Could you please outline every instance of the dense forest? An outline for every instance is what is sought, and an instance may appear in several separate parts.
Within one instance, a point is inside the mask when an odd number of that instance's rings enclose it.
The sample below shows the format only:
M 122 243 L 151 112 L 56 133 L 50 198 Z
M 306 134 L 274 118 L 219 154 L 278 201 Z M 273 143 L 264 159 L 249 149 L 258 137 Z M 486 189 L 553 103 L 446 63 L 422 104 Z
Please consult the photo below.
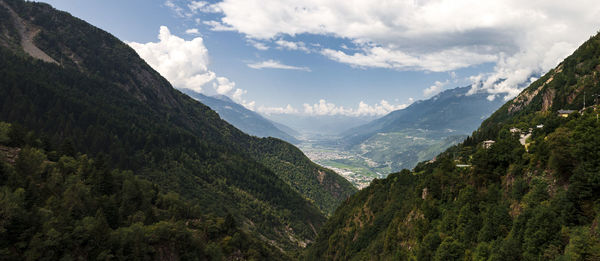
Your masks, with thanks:
M 221 217 L 204 212 L 198 202 L 184 199 L 178 193 L 162 191 L 158 185 L 136 177 L 135 173 L 111 168 L 104 157 L 93 159 L 83 154 L 68 155 L 55 150 L 47 151 L 40 147 L 43 141 L 33 133 L 17 125 L 0 122 L 0 254 L 3 260 L 47 260 L 70 259 L 96 260 L 117 259 L 206 260 L 216 260 L 238 258 L 249 260 L 287 259 L 278 249 L 252 237 L 238 227 L 238 223 L 232 215 Z
M 235 220 L 238 228 L 252 238 L 249 242 L 267 242 L 286 255 L 294 256 L 308 243 L 314 239 L 318 230 L 339 203 L 357 190 L 342 177 L 313 163 L 296 148 L 280 140 L 272 138 L 258 138 L 247 135 L 220 119 L 214 111 L 174 89 L 168 82 L 152 69 L 128 46 L 109 34 L 63 12 L 58 11 L 46 4 L 11 0 L 1 0 L 0 5 L 0 98 L 0 119 L 35 134 L 35 140 L 25 134 L 24 139 L 50 162 L 60 162 L 65 155 L 78 162 L 82 154 L 107 166 L 102 173 L 125 172 L 158 187 L 144 193 L 178 193 L 183 201 L 195 206 L 197 213 L 219 220 L 229 216 Z M 17 28 L 19 24 L 31 31 L 37 32 L 33 39 L 36 46 L 55 60 L 58 64 L 33 58 L 21 47 L 19 39 L 25 37 Z M 137 223 L 109 223 L 112 229 Z M 103 194 L 93 194 L 91 198 L 101 198 Z M 143 225 L 154 224 L 152 218 Z
M 316 242 L 308 247 L 307 260 L 590 260 L 600 260 L 600 239 L 598 225 L 600 217 L 600 108 L 594 95 L 600 93 L 600 33 L 590 39 L 554 69 L 539 79 L 482 123 L 481 127 L 462 143 L 449 149 L 437 157 L 435 162 L 422 162 L 413 171 L 405 170 L 373 183 L 347 200 L 328 221 L 320 233 Z M 570 115 L 559 115 L 558 110 L 573 109 Z
M 108 259 L 288 260 L 292 259 L 325 260 L 600 260 L 600 181 L 600 129 L 598 99 L 600 92 L 600 34 L 587 41 L 576 52 L 497 111 L 463 142 L 446 150 L 433 161 L 420 163 L 412 170 L 404 170 L 374 182 L 358 193 L 345 179 L 309 161 L 297 148 L 279 139 L 251 137 L 230 125 L 209 108 L 174 89 L 163 77 L 149 67 L 133 50 L 113 36 L 49 5 L 15 0 L 0 0 L 0 258 L 9 260 Z M 22 46 L 24 37 L 30 37 L 37 48 L 50 58 L 50 62 L 38 59 Z M 558 110 L 573 109 L 570 115 L 559 115 Z

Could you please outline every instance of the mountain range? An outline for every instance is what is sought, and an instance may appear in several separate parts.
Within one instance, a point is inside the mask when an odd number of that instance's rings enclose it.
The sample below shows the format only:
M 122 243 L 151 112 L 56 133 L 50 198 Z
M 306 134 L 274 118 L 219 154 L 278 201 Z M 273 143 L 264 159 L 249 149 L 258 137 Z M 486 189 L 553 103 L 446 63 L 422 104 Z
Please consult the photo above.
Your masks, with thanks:
M 489 94 L 482 92 L 470 94 L 471 86 L 446 90 L 428 99 L 417 101 L 404 109 L 393 111 L 382 117 L 343 132 L 340 137 L 325 137 L 319 140 L 306 141 L 300 147 L 317 163 L 335 169 L 359 187 L 363 187 L 375 178 L 381 178 L 403 169 L 412 169 L 421 161 L 431 160 L 447 148 L 461 142 L 471 134 L 483 120 L 503 104 L 503 96 L 490 100 Z
M 403 109 L 394 111 L 380 118 L 363 125 L 351 129 L 343 133 L 343 140 L 349 145 L 357 145 L 378 133 L 386 133 L 397 132 L 409 129 L 419 129 L 437 131 L 444 131 L 448 133 L 455 133 L 459 135 L 470 134 L 487 117 L 504 103 L 502 97 L 496 97 L 492 100 L 487 99 L 490 95 L 485 92 L 469 93 L 472 87 L 468 86 L 446 90 L 426 100 L 418 101 Z
M 371 163 L 370 169 L 375 172 L 385 174 L 399 171 L 404 168 L 411 169 L 419 162 L 432 159 L 447 148 L 460 142 L 475 130 L 480 123 L 504 103 L 501 96 L 489 101 L 489 94 L 482 92 L 470 94 L 471 86 L 446 90 L 426 100 L 418 101 L 403 109 L 392 112 L 378 119 L 344 132 L 340 142 L 345 150 L 352 151 L 375 164 Z
M 359 192 L 343 177 L 310 161 L 298 148 L 278 138 L 252 136 L 233 126 L 210 107 L 176 89 L 124 43 L 108 33 L 47 4 L 17 0 L 0 0 L 0 258 L 10 260 L 443 260 L 600 260 L 600 107 L 595 94 L 600 94 L 600 33 L 590 38 L 571 55 L 483 120 L 498 100 L 489 101 L 484 93 L 467 95 L 468 87 L 450 90 L 357 128 L 339 142 L 346 147 L 392 145 L 400 138 L 415 142 L 429 135 L 439 138 L 450 133 L 466 132 L 469 136 L 429 160 L 378 179 Z M 389 148 L 383 157 L 400 148 Z M 286 127 L 272 123 L 281 131 Z
M 600 191 L 599 173 L 600 169 L 600 124 L 598 120 L 600 110 L 591 94 L 600 93 L 600 33 L 587 41 L 561 63 L 522 91 L 518 96 L 506 103 L 483 122 L 477 130 L 463 142 L 449 148 L 430 162 L 421 162 L 411 171 L 406 169 L 380 180 L 376 180 L 346 201 L 327 222 L 316 241 L 308 250 L 306 260 L 600 260 L 600 238 L 598 234 Z
M 2 163 L 3 173 L 16 173 L 24 179 L 2 181 L 3 193 L 18 198 L 25 194 L 23 205 L 10 199 L 2 204 L 13 204 L 15 215 L 2 220 L 1 252 L 10 256 L 29 256 L 33 259 L 41 252 L 55 258 L 90 259 L 105 257 L 128 259 L 134 256 L 184 256 L 189 252 L 202 253 L 207 258 L 222 255 L 229 258 L 291 258 L 316 237 L 317 231 L 336 206 L 357 190 L 350 183 L 332 171 L 314 164 L 297 148 L 279 139 L 254 137 L 246 134 L 221 119 L 218 114 L 203 104 L 178 91 L 139 57 L 133 49 L 113 36 L 67 13 L 56 10 L 47 4 L 12 0 L 0 0 L 0 120 L 11 126 L 7 151 L 22 151 L 30 154 L 16 154 L 24 164 L 35 163 L 32 168 Z M 111 235 L 107 242 L 101 241 L 92 233 L 81 233 L 82 225 L 88 221 L 100 224 L 104 235 Z M 106 245 L 104 251 L 89 253 L 83 250 L 93 241 Z M 164 239 L 178 237 L 189 244 L 184 249 Z M 77 198 L 88 198 L 97 208 L 88 209 Z M 207 236 L 205 241 L 191 235 L 202 233 Z M 159 201 L 159 195 L 168 195 L 167 201 Z M 194 226 L 196 221 L 209 227 Z M 74 205 L 64 206 L 58 203 L 70 202 Z M 215 224 L 214 234 L 208 229 Z M 65 247 L 53 247 L 54 242 Z M 259 244 L 259 249 L 247 247 Z
M 259 137 L 272 137 L 281 139 L 294 144 L 299 143 L 299 140 L 292 136 L 298 133 L 285 125 L 273 122 L 235 102 L 228 97 L 223 95 L 212 96 L 207 96 L 188 89 L 181 89 L 182 92 L 208 106 L 213 110 L 217 112 L 221 118 L 246 133 Z M 288 134 L 288 130 L 292 135 Z

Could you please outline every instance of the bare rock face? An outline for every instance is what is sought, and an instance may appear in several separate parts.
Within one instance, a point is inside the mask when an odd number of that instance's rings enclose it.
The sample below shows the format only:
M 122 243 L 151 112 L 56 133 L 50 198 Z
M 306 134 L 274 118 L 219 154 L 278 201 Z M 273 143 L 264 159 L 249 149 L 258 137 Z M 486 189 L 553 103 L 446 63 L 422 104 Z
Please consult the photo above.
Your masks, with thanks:
M 58 62 L 36 46 L 33 39 L 41 30 L 33 25 L 27 22 L 20 17 L 3 0 L 0 0 L 0 6 L 1 6 L 7 9 L 14 26 L 17 31 L 19 35 L 22 49 L 28 54 L 35 58 L 42 60 L 46 62 L 58 64 Z
M 542 109 L 542 111 L 548 111 L 552 106 L 553 101 L 555 97 L 556 90 L 552 89 L 548 89 L 544 92 L 543 96 Z

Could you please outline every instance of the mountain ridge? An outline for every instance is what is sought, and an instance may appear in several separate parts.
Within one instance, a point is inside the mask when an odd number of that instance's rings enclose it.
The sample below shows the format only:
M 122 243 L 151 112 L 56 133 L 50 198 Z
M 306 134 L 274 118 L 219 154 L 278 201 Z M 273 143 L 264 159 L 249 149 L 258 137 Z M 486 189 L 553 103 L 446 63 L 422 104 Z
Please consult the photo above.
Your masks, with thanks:
M 173 88 L 168 82 L 149 66 L 128 46 L 113 36 L 67 13 L 56 10 L 47 4 L 1 0 L 24 20 L 26 25 L 41 29 L 34 39 L 35 45 L 61 64 L 47 63 L 30 56 L 17 44 L 20 40 L 13 23 L 8 19 L 0 19 L 0 78 L 3 82 L 0 112 L 0 120 L 23 126 L 40 136 L 41 147 L 48 149 L 48 158 L 55 160 L 62 155 L 86 154 L 94 158 L 101 158 L 114 168 L 134 171 L 137 175 L 158 185 L 163 191 L 175 191 L 187 199 L 196 201 L 204 212 L 223 217 L 229 214 L 240 223 L 240 227 L 258 240 L 274 246 L 291 256 L 314 238 L 316 231 L 325 220 L 325 214 L 356 190 L 343 178 L 312 163 L 295 147 L 275 139 L 250 137 L 219 118 L 217 113 Z M 282 159 L 281 150 L 290 152 L 295 157 Z M 285 162 L 294 166 L 296 176 L 292 176 Z M 8 12 L 4 6 L 0 6 L 0 12 Z
M 243 106 L 235 102 L 228 97 L 223 95 L 208 96 L 186 89 L 181 89 L 182 92 L 199 101 L 208 106 L 219 114 L 220 117 L 234 126 L 248 134 L 259 137 L 272 137 L 281 139 L 294 144 L 299 143 L 299 140 L 276 126 L 272 121 L 268 120 L 255 112 L 247 109 Z
M 482 123 L 464 142 L 450 148 L 438 155 L 435 161 L 419 163 L 413 171 L 405 170 L 391 174 L 387 178 L 373 181 L 371 185 L 349 198 L 327 222 L 315 243 L 307 249 L 305 260 L 371 260 L 375 259 L 414 260 L 593 260 L 600 258 L 598 230 L 600 190 L 599 121 L 600 108 L 588 94 L 600 92 L 600 32 L 587 41 L 561 63 L 522 91 L 518 96 L 507 102 Z M 563 109 L 575 110 L 570 115 L 558 114 Z

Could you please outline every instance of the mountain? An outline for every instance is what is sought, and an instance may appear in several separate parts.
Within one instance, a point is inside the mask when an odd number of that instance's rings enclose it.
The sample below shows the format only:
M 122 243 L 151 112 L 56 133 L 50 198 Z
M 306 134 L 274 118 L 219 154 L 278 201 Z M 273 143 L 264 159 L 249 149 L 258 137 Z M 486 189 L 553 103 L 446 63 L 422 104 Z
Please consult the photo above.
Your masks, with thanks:
M 341 115 L 309 115 L 287 114 L 272 114 L 265 116 L 269 119 L 286 125 L 298 131 L 302 135 L 306 136 L 309 138 L 319 138 L 319 136 L 337 136 L 351 128 L 365 124 L 375 119 L 377 117 L 369 116 L 358 117 Z
M 295 255 L 307 243 L 314 239 L 327 214 L 357 189 L 338 175 L 311 162 L 294 146 L 278 139 L 252 137 L 225 122 L 210 108 L 174 89 L 168 82 L 149 66 L 127 45 L 111 35 L 47 4 L 12 0 L 0 0 L 0 120 L 17 127 L 13 138 L 28 146 L 40 149 L 50 165 L 74 158 L 86 163 L 100 162 L 108 172 L 121 171 L 134 174 L 148 185 L 116 181 L 110 184 L 122 187 L 130 203 L 116 207 L 108 207 L 98 214 L 98 220 L 115 218 L 108 233 L 117 233 L 121 229 L 132 233 L 122 235 L 141 245 L 125 245 L 122 252 L 113 252 L 109 249 L 95 256 L 85 256 L 84 245 L 92 248 L 101 238 L 86 233 L 86 241 L 78 241 L 85 231 L 73 230 L 85 221 L 89 212 L 68 207 L 58 208 L 60 193 L 69 194 L 71 199 L 87 193 L 92 198 L 102 198 L 104 194 L 94 191 L 93 180 L 85 178 L 94 170 L 69 164 L 55 173 L 51 167 L 40 173 L 26 169 L 16 172 L 41 176 L 28 183 L 7 184 L 3 191 L 10 191 L 27 200 L 25 206 L 29 219 L 6 223 L 2 221 L 1 251 L 21 256 L 31 252 L 41 241 L 50 244 L 48 248 L 71 252 L 61 258 L 91 259 L 148 252 L 146 259 L 158 258 L 161 253 L 185 253 L 186 249 L 177 249 L 168 226 L 158 226 L 165 218 L 156 218 L 169 204 L 154 207 L 140 205 L 146 197 L 162 193 L 176 193 L 184 199 L 181 213 L 188 214 L 172 218 L 178 227 L 193 234 L 197 213 L 214 217 L 206 220 L 207 224 L 213 221 L 226 231 L 207 231 L 215 241 L 206 240 L 207 246 L 202 251 L 213 251 L 230 243 L 237 247 L 226 250 L 230 258 L 250 258 L 252 251 L 243 249 L 253 242 L 258 242 L 268 249 L 274 248 L 285 259 Z M 42 191 L 35 197 L 29 195 L 46 184 L 54 184 L 53 191 Z M 72 190 L 61 190 L 60 184 L 68 181 L 78 183 Z M 69 245 L 51 246 L 59 237 L 69 241 Z M 60 219 L 72 222 L 63 226 L 55 226 Z M 59 173 L 79 175 L 68 180 Z M 217 222 L 228 221 L 230 225 L 223 227 Z M 157 230 L 159 237 L 144 230 Z M 48 203 L 43 195 L 54 195 Z M 75 211 L 54 213 L 53 209 Z M 99 173 L 106 178 L 120 178 L 119 174 L 113 177 Z M 74 201 L 75 206 L 81 207 L 83 203 Z M 152 196 L 150 204 L 158 204 Z M 29 201 L 34 198 L 45 202 Z M 237 253 L 236 248 L 247 252 Z
M 47 154 L 36 140 L 41 139 L 18 125 L 0 122 L 0 204 L 2 212 L 0 251 L 4 260 L 41 259 L 56 260 L 65 258 L 86 260 L 93 258 L 131 260 L 143 257 L 165 260 L 193 259 L 214 260 L 229 258 L 267 259 L 283 260 L 288 258 L 275 247 L 265 243 L 243 230 L 231 215 L 220 217 L 205 213 L 197 202 L 183 198 L 177 193 L 161 190 L 158 185 L 137 177 L 130 171 L 111 169 L 101 158 L 92 159 L 85 155 L 72 156 L 62 155 L 57 161 L 49 160 L 56 155 Z M 23 139 L 25 133 L 30 139 Z
M 237 103 L 236 103 L 226 96 L 222 95 L 211 97 L 186 89 L 181 89 L 182 92 L 208 106 L 219 114 L 220 117 L 237 128 L 251 135 L 259 137 L 275 137 L 296 144 L 300 142 L 291 135 L 281 129 L 274 123 L 266 119 L 257 113 L 247 109 L 243 106 Z
M 478 130 L 463 142 L 438 155 L 435 162 L 420 162 L 413 171 L 405 170 L 390 175 L 385 179 L 373 181 L 370 186 L 355 194 L 339 207 L 320 232 L 316 242 L 309 247 L 305 257 L 309 260 L 543 260 L 600 260 L 600 240 L 598 224 L 600 217 L 600 125 L 598 118 L 600 111 L 595 94 L 600 93 L 600 33 L 586 42 L 555 68 L 530 85 L 518 96 L 506 103 L 481 124 Z M 570 114 L 562 112 L 567 108 L 572 110 Z
M 461 87 L 444 91 L 426 100 L 416 102 L 404 109 L 394 111 L 378 119 L 344 132 L 339 143 L 348 151 L 352 152 L 359 156 L 352 159 L 337 160 L 351 166 L 364 166 L 377 173 L 386 173 L 396 172 L 404 168 L 411 169 L 420 161 L 429 160 L 449 147 L 458 143 L 465 139 L 485 118 L 502 105 L 503 100 L 500 96 L 491 101 L 487 99 L 490 94 L 480 93 L 469 94 L 470 87 Z M 368 166 L 363 163 L 366 159 Z
M 453 132 L 459 134 L 469 134 L 478 127 L 482 120 L 487 117 L 504 103 L 500 96 L 491 101 L 487 99 L 489 94 L 482 92 L 471 94 L 468 93 L 471 87 L 467 86 L 446 90 L 424 101 L 418 101 L 403 109 L 394 111 L 380 118 L 366 124 L 349 130 L 343 133 L 344 141 L 351 145 L 356 145 L 378 133 L 386 133 L 402 131 L 408 129 L 423 129 L 428 130 Z

